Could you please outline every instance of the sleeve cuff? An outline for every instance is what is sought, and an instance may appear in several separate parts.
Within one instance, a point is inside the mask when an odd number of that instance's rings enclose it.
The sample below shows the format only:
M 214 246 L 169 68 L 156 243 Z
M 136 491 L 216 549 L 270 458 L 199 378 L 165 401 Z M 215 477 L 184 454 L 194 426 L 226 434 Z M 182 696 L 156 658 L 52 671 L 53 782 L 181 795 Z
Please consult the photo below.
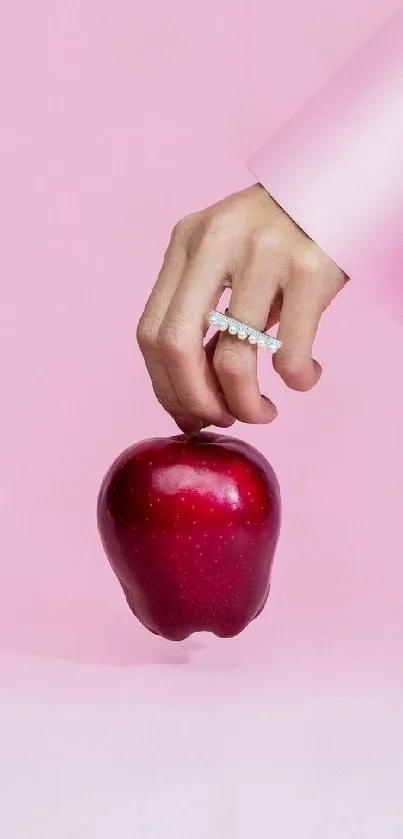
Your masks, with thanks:
M 403 322 L 403 8 L 249 161 L 248 166 L 254 176 L 293 219 L 350 277 L 365 281 L 380 297 L 397 318 Z

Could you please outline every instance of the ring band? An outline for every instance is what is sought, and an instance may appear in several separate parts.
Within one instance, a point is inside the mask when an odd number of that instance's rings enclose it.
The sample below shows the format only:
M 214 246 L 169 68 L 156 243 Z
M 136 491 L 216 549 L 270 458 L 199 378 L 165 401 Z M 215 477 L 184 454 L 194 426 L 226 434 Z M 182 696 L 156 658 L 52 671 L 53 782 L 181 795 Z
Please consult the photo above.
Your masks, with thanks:
M 229 334 L 235 336 L 240 340 L 247 341 L 252 345 L 268 349 L 273 353 L 277 352 L 282 345 L 282 342 L 265 332 L 260 331 L 226 314 L 213 310 L 208 313 L 208 324 L 223 332 L 228 331 Z

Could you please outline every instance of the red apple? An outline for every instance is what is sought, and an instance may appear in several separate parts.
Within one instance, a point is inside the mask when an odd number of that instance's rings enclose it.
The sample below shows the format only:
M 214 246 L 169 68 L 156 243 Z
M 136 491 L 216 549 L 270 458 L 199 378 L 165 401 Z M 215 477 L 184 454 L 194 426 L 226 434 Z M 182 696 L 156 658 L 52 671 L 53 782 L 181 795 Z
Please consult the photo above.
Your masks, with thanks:
M 261 454 L 247 443 L 219 434 L 203 433 L 191 441 L 182 436 L 147 440 L 128 449 L 113 464 L 104 479 L 99 493 L 97 513 L 99 530 L 104 548 L 111 565 L 122 586 L 130 608 L 143 625 L 154 633 L 171 640 L 182 640 L 197 631 L 210 631 L 220 637 L 236 636 L 262 611 L 269 593 L 272 564 L 280 530 L 281 506 L 279 485 L 273 469 Z

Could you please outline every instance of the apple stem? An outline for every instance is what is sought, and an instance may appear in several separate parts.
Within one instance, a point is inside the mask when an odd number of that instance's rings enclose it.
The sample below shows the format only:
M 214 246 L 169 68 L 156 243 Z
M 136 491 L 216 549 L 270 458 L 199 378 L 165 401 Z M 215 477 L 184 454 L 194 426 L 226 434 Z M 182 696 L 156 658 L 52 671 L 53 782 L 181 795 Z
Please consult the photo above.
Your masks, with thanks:
M 196 440 L 198 437 L 200 433 L 203 428 L 204 424 L 200 421 L 193 429 L 185 432 L 185 435 L 187 439 L 190 443 Z

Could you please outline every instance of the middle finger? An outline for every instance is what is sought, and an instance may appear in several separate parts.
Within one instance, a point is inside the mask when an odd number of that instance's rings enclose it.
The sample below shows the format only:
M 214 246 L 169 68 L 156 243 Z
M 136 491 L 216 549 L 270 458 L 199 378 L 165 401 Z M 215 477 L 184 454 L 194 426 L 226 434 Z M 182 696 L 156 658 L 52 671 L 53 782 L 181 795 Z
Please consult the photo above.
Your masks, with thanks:
M 257 374 L 257 349 L 248 342 L 224 332 L 220 338 L 214 358 L 214 366 L 231 413 L 241 421 L 251 423 L 269 423 L 276 417 L 277 411 L 272 402 L 260 393 Z M 251 258 L 242 268 L 239 275 L 234 276 L 229 315 L 259 330 L 265 330 L 270 309 L 278 288 L 281 269 L 276 259 L 262 261 Z

